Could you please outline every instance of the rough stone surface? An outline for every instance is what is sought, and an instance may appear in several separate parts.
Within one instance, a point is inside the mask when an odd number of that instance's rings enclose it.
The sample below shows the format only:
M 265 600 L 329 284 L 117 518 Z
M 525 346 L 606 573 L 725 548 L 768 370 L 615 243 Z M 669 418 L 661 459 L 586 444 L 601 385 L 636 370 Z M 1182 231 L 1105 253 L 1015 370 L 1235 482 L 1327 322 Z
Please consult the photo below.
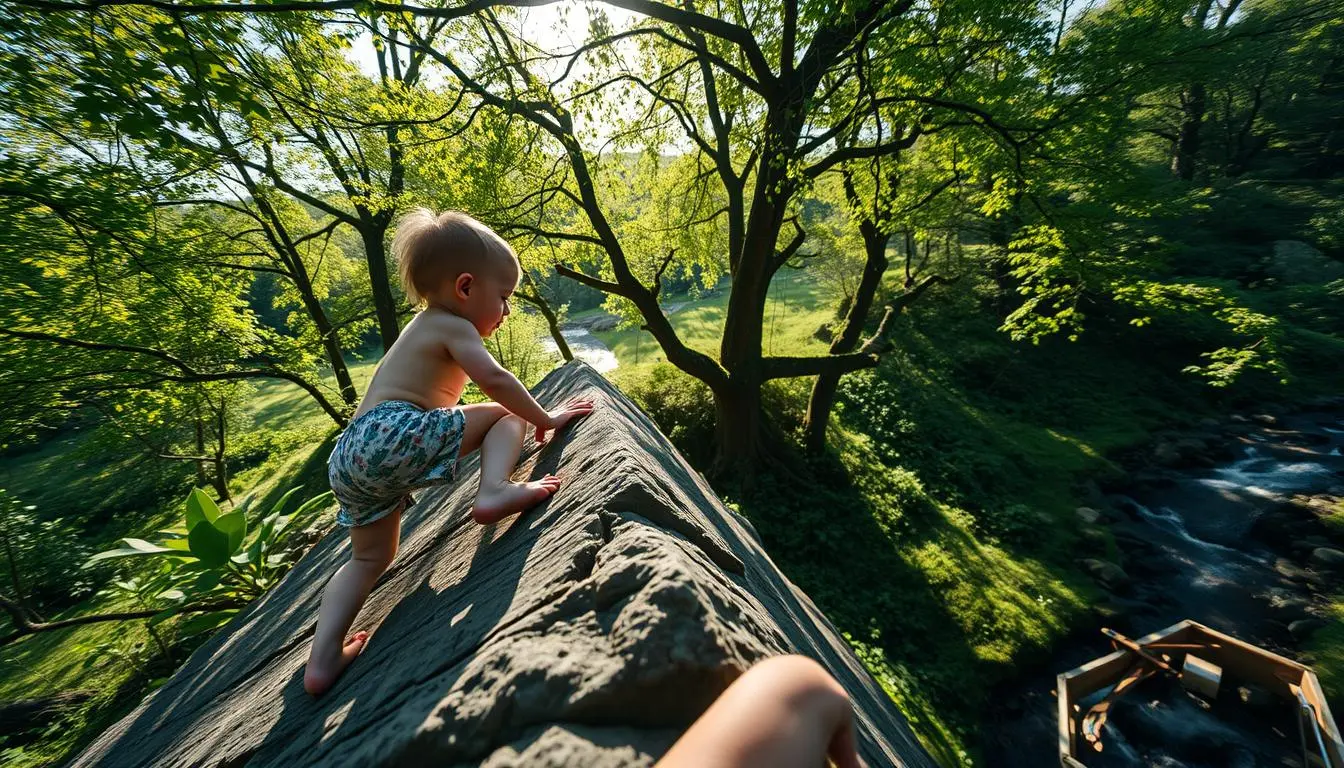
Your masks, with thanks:
M 529 446 L 519 476 L 556 472 L 566 483 L 552 500 L 518 518 L 488 528 L 471 523 L 468 512 L 475 485 L 476 461 L 465 463 L 457 486 L 426 491 L 405 514 L 399 558 L 375 588 L 355 626 L 373 630 L 365 651 L 330 693 L 316 702 L 304 694 L 300 682 L 323 585 L 349 553 L 344 531 L 330 531 L 273 591 L 244 611 L 199 650 L 177 674 L 77 757 L 72 766 L 190 766 L 413 765 L 551 768 L 649 766 L 742 670 L 761 658 L 793 651 L 811 656 L 827 667 L 853 698 L 861 753 L 870 766 L 934 766 L 895 706 L 812 602 L 781 574 L 742 520 L 730 512 L 643 413 L 589 367 L 574 362 L 549 376 L 536 390 L 543 405 L 582 395 L 594 398 L 598 409 L 540 450 Z

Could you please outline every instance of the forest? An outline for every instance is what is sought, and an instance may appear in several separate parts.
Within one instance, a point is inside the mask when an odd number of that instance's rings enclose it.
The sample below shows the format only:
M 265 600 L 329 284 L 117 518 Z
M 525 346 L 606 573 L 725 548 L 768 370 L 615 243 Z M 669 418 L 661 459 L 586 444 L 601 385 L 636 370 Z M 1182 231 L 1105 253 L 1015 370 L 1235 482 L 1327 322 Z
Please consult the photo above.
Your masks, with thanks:
M 0 706 L 25 714 L 0 730 L 0 763 L 22 766 L 62 763 L 162 683 L 214 631 L 278 580 L 335 518 L 324 463 L 382 357 L 412 315 L 389 249 L 397 218 L 414 207 L 467 211 L 508 239 L 523 263 L 517 310 L 487 348 L 529 386 L 558 364 L 597 348 L 611 361 L 604 373 L 641 405 L 730 505 L 754 523 L 773 559 L 834 621 L 941 764 L 993 764 L 985 735 L 995 694 L 1095 622 L 1111 586 L 1091 563 L 1130 565 L 1112 533 L 1081 513 L 1133 480 L 1136 455 L 1242 414 L 1290 414 L 1344 393 L 1344 2 L 1277 0 L 591 0 L 0 0 L 0 560 Z M 1313 592 L 1320 626 L 1296 647 L 1344 708 L 1344 580 Z M 1344 490 L 1320 503 L 1325 532 L 1344 540 Z

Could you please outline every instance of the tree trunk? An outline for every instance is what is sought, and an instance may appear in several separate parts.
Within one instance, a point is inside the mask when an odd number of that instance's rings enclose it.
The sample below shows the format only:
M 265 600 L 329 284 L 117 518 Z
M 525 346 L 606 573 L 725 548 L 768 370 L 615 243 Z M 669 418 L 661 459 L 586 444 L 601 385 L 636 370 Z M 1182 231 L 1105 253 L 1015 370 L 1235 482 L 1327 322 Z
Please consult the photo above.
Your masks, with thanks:
M 353 406 L 357 403 L 358 397 L 352 378 L 346 365 L 336 332 L 319 300 L 316 296 L 305 269 L 297 268 L 294 272 L 293 278 L 304 306 L 312 320 L 322 342 L 323 348 L 337 382 L 342 399 L 347 406 Z M 302 267 L 296 256 L 295 261 L 296 267 Z
M 530 301 L 540 312 L 547 321 L 549 331 L 564 361 L 569 362 L 573 360 L 574 356 L 566 340 L 558 323 L 558 317 L 541 295 L 536 295 L 536 301 Z
M 214 486 L 220 501 L 232 500 L 229 492 L 226 459 L 226 400 L 221 396 L 219 408 L 216 413 L 216 433 Z
M 841 354 L 854 351 L 857 347 L 877 292 L 889 263 L 886 257 L 886 249 L 889 237 L 867 220 L 859 225 L 864 240 L 866 256 L 864 269 L 858 290 L 847 314 L 841 331 L 831 344 L 830 354 Z M 822 374 L 817 378 L 810 394 L 804 426 L 804 442 L 807 452 L 814 455 L 822 453 L 825 447 L 826 430 L 841 376 L 837 374 Z
M 11 581 L 15 594 L 15 601 L 21 610 L 29 616 L 31 620 L 39 622 L 44 621 L 29 604 L 28 597 L 21 583 L 15 555 L 9 533 L 4 529 L 0 527 L 0 538 L 2 538 L 9 567 Z
M 569 362 L 573 360 L 574 356 L 560 328 L 557 315 L 541 292 L 536 282 L 528 273 L 524 272 L 523 281 L 528 290 L 519 290 L 515 295 L 538 309 L 547 322 L 549 331 L 564 361 Z
M 384 237 L 386 226 L 378 227 L 365 223 L 358 228 L 363 242 L 370 279 L 371 290 L 383 351 L 387 352 L 399 336 L 399 327 L 396 302 L 390 285 Z
M 196 457 L 205 457 L 204 423 L 200 416 L 198 407 L 195 422 L 195 433 Z M 205 463 L 203 459 L 198 459 L 194 462 L 196 473 L 196 485 L 199 489 L 204 487 L 209 483 L 205 470 Z
M 764 422 L 761 397 L 761 386 L 759 382 L 749 385 L 744 382 L 735 382 L 728 391 L 715 392 L 716 423 L 715 432 L 715 458 L 710 470 L 711 477 L 733 480 L 748 488 L 767 453 L 762 439 Z
M 1173 151 L 1171 170 L 1174 176 L 1185 181 L 1194 180 L 1206 106 L 1206 96 L 1204 84 L 1198 83 L 1189 85 L 1181 95 L 1181 121 Z

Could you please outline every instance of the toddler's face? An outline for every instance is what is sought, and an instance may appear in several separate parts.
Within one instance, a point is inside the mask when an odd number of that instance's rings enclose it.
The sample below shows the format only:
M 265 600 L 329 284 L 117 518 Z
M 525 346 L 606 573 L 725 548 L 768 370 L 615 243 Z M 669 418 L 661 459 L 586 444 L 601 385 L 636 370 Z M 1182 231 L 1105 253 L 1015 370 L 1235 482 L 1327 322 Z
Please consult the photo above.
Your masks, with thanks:
M 483 338 L 487 338 L 495 332 L 511 312 L 510 299 L 515 290 L 520 277 L 517 264 L 510 260 L 496 265 L 490 265 L 480 270 L 480 274 L 474 275 L 462 306 L 464 316 L 471 321 Z

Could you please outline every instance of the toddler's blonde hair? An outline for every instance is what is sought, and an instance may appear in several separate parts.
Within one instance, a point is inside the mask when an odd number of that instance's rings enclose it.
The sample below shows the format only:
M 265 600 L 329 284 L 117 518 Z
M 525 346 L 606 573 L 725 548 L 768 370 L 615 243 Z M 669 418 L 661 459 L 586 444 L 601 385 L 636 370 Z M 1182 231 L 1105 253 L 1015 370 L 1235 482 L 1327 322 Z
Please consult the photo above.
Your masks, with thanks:
M 398 222 L 392 244 L 403 290 L 413 306 L 420 309 L 426 305 L 428 296 L 448 280 L 455 280 L 461 273 L 479 270 L 485 265 L 510 263 L 516 266 L 518 261 L 513 249 L 494 231 L 469 215 L 459 211 L 446 211 L 437 215 L 427 208 L 420 207 L 408 212 Z

